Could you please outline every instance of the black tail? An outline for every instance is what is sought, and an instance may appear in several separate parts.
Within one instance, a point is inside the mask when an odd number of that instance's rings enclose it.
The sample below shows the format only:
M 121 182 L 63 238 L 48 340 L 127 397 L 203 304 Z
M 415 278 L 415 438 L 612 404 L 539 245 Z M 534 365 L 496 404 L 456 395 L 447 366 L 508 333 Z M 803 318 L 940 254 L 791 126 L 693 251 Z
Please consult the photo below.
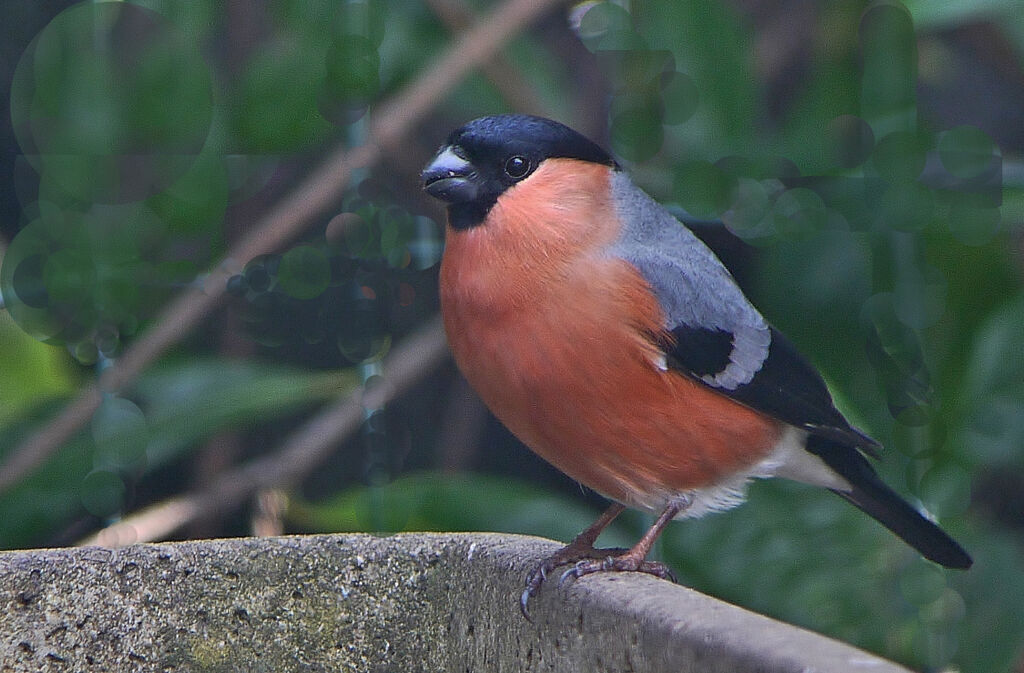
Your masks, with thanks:
M 852 491 L 833 491 L 856 506 L 881 523 L 915 549 L 924 557 L 948 568 L 967 569 L 972 565 L 972 559 L 960 545 L 936 525 L 921 514 L 882 481 L 864 456 L 855 449 L 823 438 L 811 436 L 808 440 L 807 449 L 821 458 L 852 485 Z

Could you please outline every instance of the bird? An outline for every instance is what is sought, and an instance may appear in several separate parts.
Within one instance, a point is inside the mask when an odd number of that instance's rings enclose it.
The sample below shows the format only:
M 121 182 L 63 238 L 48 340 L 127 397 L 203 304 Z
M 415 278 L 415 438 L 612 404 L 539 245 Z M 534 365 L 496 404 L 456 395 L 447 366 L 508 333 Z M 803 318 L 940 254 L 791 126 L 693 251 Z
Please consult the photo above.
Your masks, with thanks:
M 446 204 L 447 226 L 439 277 L 441 311 L 448 344 L 458 368 L 496 417 L 531 450 L 576 481 L 612 501 L 595 523 L 528 573 L 519 606 L 529 620 L 528 603 L 554 569 L 569 564 L 560 581 L 599 572 L 636 571 L 673 579 L 666 565 L 646 559 L 653 544 L 670 520 L 697 517 L 741 504 L 747 484 L 755 478 L 780 477 L 826 488 L 864 511 L 928 559 L 948 568 L 968 569 L 973 560 L 956 541 L 882 481 L 868 459 L 877 457 L 881 445 L 849 422 L 836 407 L 823 377 L 754 306 L 716 255 L 688 228 L 632 181 L 623 167 L 599 145 L 559 122 L 531 115 L 501 114 L 478 118 L 452 131 L 421 176 L 425 192 Z M 593 547 L 602 530 L 628 507 L 657 514 L 654 524 L 630 550 Z

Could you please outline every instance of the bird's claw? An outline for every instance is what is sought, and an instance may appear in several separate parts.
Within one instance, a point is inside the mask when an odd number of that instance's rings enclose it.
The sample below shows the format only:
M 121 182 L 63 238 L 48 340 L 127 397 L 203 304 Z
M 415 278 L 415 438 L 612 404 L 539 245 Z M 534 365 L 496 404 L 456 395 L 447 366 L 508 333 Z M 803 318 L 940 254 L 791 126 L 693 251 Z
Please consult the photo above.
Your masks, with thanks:
M 575 580 L 590 574 L 600 572 L 640 572 L 677 583 L 676 577 L 666 565 L 660 562 L 650 561 L 631 555 L 629 551 L 622 549 L 591 549 L 575 550 L 570 554 L 565 549 L 546 559 L 527 574 L 526 586 L 520 597 L 520 606 L 522 614 L 527 620 L 532 622 L 528 608 L 529 600 L 536 595 L 550 572 L 559 566 L 572 562 L 572 566 L 562 573 L 557 585 L 561 589 L 569 579 Z
M 546 559 L 528 573 L 525 583 L 525 587 L 520 599 L 520 606 L 522 614 L 527 620 L 532 622 L 529 612 L 528 605 L 530 598 L 536 595 L 548 575 L 553 569 L 567 561 L 567 559 L 563 559 L 561 554 L 556 554 Z
M 549 573 L 556 565 L 556 561 L 555 557 L 549 557 L 528 573 L 525 582 L 525 588 L 521 595 L 520 602 L 521 611 L 523 615 L 527 620 L 532 622 L 529 612 L 528 605 L 529 601 L 537 592 Z
M 529 600 L 534 594 L 536 590 L 529 586 L 522 592 L 520 599 L 520 606 L 521 612 L 526 620 L 532 623 L 532 619 L 529 613 L 529 608 L 528 606 Z
M 562 587 L 570 578 L 575 580 L 587 575 L 599 572 L 638 572 L 652 575 L 662 579 L 677 582 L 674 574 L 664 563 L 634 558 L 628 554 L 618 556 L 608 556 L 602 559 L 593 558 L 580 560 L 561 575 L 558 585 Z
M 579 563 L 586 559 L 613 558 L 608 554 L 625 553 L 625 549 L 612 548 L 608 549 L 596 549 L 591 546 L 573 545 L 568 545 L 544 560 L 527 574 L 525 582 L 525 588 L 520 597 L 520 606 L 522 614 L 527 620 L 532 622 L 528 608 L 529 600 L 537 594 L 541 586 L 548 576 L 555 568 L 570 563 Z

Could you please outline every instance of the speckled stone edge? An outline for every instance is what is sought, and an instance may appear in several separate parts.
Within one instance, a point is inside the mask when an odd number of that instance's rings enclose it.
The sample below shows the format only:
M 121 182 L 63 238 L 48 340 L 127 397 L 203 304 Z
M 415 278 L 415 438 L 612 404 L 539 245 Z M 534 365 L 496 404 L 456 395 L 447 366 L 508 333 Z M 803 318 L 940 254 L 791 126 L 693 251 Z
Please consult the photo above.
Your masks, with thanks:
M 559 588 L 551 581 L 531 603 L 532 623 L 522 618 L 517 603 L 526 571 L 558 546 L 551 541 L 523 536 L 470 534 L 330 535 L 141 544 L 120 549 L 86 548 L 0 552 L 0 672 L 75 671 L 275 671 L 376 671 L 597 672 L 611 671 L 850 672 L 890 673 L 907 670 L 842 643 L 757 615 L 677 585 L 639 574 L 593 575 Z

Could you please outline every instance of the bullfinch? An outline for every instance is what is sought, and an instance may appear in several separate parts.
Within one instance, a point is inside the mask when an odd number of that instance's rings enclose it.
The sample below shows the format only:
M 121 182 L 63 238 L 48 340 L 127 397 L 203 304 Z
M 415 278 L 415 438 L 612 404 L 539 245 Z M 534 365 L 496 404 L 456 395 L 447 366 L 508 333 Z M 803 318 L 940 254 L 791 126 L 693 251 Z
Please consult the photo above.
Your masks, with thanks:
M 635 185 L 606 150 L 562 124 L 532 115 L 496 115 L 475 120 L 454 131 L 421 176 L 427 193 L 447 203 L 448 224 L 440 277 L 441 308 L 450 348 L 458 367 L 494 414 L 533 451 L 576 480 L 610 499 L 613 503 L 592 526 L 529 573 L 521 601 L 522 612 L 554 567 L 572 563 L 562 579 L 603 571 L 638 571 L 669 577 L 666 566 L 645 560 L 651 546 L 670 519 L 701 516 L 738 505 L 751 478 L 779 476 L 829 489 L 873 517 L 929 559 L 949 568 L 967 569 L 973 561 L 959 544 L 882 482 L 865 456 L 876 456 L 878 443 L 851 425 L 837 409 L 821 376 L 747 299 L 723 264 L 689 229 Z M 598 534 L 627 506 L 659 515 L 651 529 L 629 551 L 594 549 Z

